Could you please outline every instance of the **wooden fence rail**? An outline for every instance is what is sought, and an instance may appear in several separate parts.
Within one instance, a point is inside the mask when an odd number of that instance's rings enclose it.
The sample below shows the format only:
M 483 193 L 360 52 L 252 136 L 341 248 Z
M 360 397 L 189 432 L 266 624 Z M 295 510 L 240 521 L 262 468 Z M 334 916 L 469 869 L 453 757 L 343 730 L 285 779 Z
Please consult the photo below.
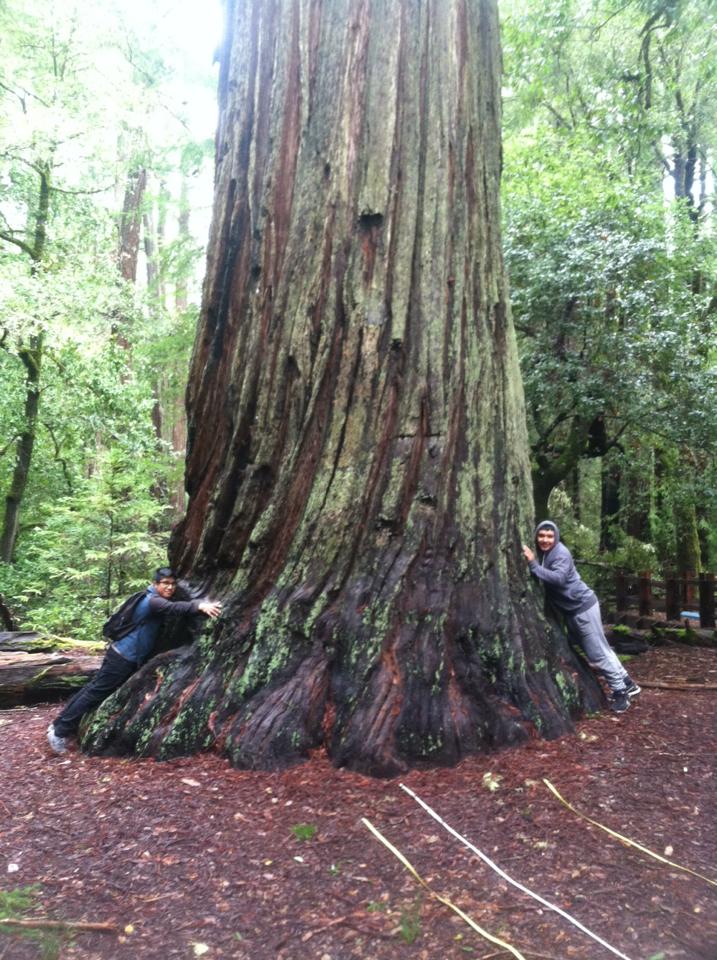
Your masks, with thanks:
M 664 613 L 667 620 L 674 621 L 682 619 L 687 614 L 692 619 L 699 618 L 702 629 L 715 629 L 715 573 L 682 576 L 670 571 L 666 572 L 663 580 L 654 579 L 650 571 L 643 571 L 636 576 L 617 570 L 614 577 L 614 600 L 616 612 L 621 613 L 637 607 L 640 616 L 649 617 L 658 612 Z

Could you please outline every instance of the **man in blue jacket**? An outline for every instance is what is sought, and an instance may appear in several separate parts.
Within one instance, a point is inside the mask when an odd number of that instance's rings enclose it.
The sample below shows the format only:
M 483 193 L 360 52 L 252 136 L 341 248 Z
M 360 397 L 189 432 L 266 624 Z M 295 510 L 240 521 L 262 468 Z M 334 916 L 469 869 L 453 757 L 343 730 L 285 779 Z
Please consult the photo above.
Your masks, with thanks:
M 608 643 L 603 630 L 598 598 L 579 576 L 570 551 L 561 543 L 558 527 L 551 521 L 541 521 L 535 532 L 536 552 L 523 545 L 523 552 L 532 575 L 543 583 L 548 601 L 562 615 L 571 637 L 583 650 L 591 667 L 604 677 L 611 692 L 608 703 L 614 712 L 621 713 L 630 707 L 630 698 L 640 693 L 640 687 L 631 679 Z
M 221 606 L 218 602 L 200 600 L 182 601 L 173 600 L 177 584 L 175 575 L 171 569 L 164 567 L 155 571 L 153 581 L 134 611 L 132 619 L 133 627 L 129 633 L 111 644 L 98 671 L 91 680 L 72 697 L 47 730 L 48 743 L 55 753 L 64 753 L 67 749 L 67 737 L 75 735 L 83 715 L 97 706 L 116 690 L 151 656 L 163 619 L 167 616 L 203 614 L 214 619 L 221 613 Z

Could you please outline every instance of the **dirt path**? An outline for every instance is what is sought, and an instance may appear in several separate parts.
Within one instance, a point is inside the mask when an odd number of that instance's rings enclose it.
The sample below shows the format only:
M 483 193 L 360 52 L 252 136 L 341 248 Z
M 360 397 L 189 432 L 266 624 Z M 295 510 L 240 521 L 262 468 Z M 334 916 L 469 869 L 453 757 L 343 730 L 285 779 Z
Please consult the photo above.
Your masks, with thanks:
M 510 955 L 477 935 L 444 905 L 432 899 L 360 822 L 365 816 L 411 860 L 423 877 L 491 933 L 512 943 L 529 960 L 606 960 L 614 954 L 502 880 L 435 823 L 392 781 L 376 781 L 332 768 L 321 754 L 298 768 L 275 774 L 235 771 L 213 755 L 167 763 L 90 758 L 74 752 L 61 759 L 48 754 L 43 733 L 56 707 L 43 706 L 0 713 L 0 892 L 37 884 L 37 903 L 28 916 L 115 924 L 115 933 L 85 932 L 58 943 L 54 955 L 65 960 L 165 960 L 192 957 L 278 960 L 497 960 Z M 672 859 L 717 880 L 717 691 L 644 690 L 633 709 L 618 718 L 608 713 L 581 722 L 574 735 L 466 761 L 454 769 L 413 771 L 403 781 L 516 879 L 570 913 L 631 960 L 715 960 L 717 956 L 717 888 L 627 848 L 566 810 L 543 786 L 545 777 L 587 815 Z M 717 651 L 672 647 L 643 654 L 629 668 L 638 680 L 717 682 Z M 0 960 L 35 960 L 43 944 L 0 933 Z

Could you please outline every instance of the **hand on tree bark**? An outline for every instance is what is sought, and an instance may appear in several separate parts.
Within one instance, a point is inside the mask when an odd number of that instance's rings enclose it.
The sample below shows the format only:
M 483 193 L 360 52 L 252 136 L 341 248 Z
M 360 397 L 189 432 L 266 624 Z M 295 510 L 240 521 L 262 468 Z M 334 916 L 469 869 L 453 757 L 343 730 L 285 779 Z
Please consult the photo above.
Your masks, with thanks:
M 523 554 L 526 560 L 529 562 L 533 561 L 535 558 L 534 552 L 527 546 L 523 544 Z
M 212 618 L 215 618 L 219 616 L 221 612 L 221 602 L 206 601 L 199 604 L 199 611 Z

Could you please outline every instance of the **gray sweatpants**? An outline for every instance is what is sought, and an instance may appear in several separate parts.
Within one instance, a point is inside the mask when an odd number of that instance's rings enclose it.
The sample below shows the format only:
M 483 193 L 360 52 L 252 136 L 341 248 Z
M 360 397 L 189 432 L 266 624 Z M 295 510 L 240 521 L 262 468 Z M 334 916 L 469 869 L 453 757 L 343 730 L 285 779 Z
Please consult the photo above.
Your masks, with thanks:
M 628 674 L 607 641 L 602 624 L 599 601 L 587 610 L 575 615 L 564 615 L 572 639 L 581 646 L 592 668 L 602 674 L 611 690 L 620 690 L 624 688 Z

